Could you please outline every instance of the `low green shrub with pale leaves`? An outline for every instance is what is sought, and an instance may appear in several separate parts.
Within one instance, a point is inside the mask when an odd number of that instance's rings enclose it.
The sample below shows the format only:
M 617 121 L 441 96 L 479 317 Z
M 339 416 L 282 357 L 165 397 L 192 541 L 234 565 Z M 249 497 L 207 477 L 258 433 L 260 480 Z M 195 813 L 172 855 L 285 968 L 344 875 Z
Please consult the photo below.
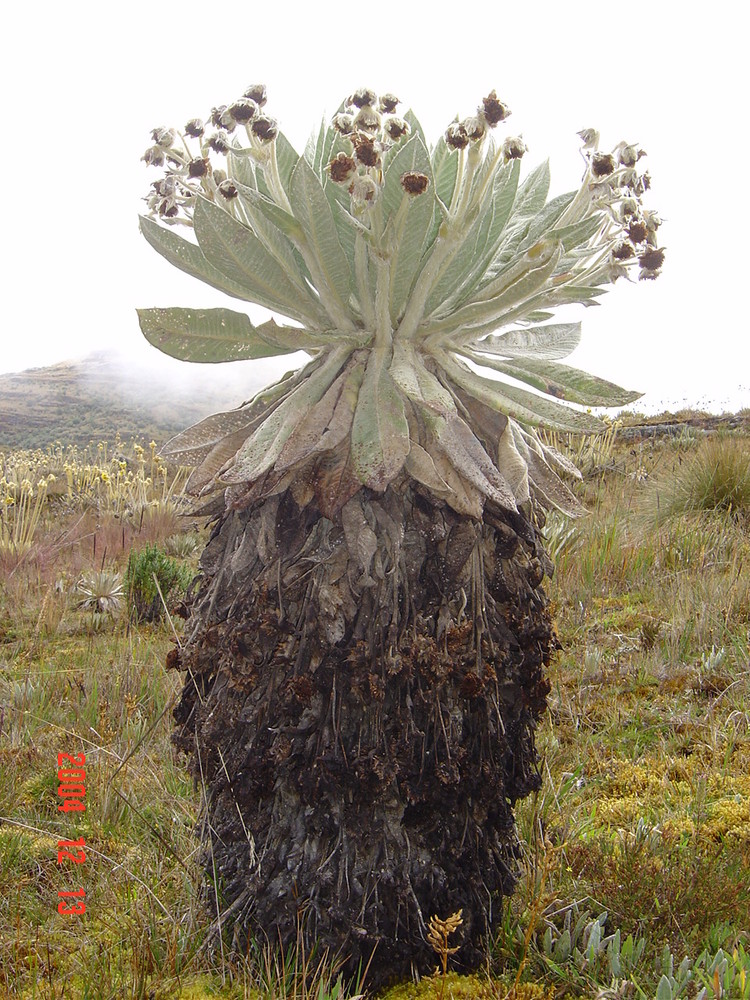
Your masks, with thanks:
M 146 545 L 142 550 L 130 552 L 126 573 L 126 584 L 128 603 L 131 614 L 137 622 L 153 622 L 159 620 L 172 601 L 185 592 L 194 575 L 190 568 L 177 562 L 168 556 L 157 545 Z

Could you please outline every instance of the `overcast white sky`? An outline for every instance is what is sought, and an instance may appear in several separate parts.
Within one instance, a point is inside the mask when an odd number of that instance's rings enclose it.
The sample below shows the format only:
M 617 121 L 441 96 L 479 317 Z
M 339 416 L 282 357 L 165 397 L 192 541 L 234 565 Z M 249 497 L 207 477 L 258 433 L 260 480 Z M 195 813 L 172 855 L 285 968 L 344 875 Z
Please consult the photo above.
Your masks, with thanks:
M 249 83 L 266 82 L 270 112 L 299 150 L 324 112 L 332 113 L 342 98 L 360 85 L 396 92 L 420 119 L 434 141 L 457 112 L 464 117 L 493 86 L 513 110 L 508 130 L 522 133 L 529 147 L 525 168 L 551 156 L 553 194 L 578 186 L 582 169 L 576 132 L 586 126 L 601 129 L 603 147 L 625 138 L 646 148 L 652 183 L 649 205 L 665 219 L 659 235 L 668 255 L 660 280 L 618 286 L 584 314 L 584 342 L 573 362 L 646 394 L 645 403 L 708 403 L 715 409 L 750 405 L 750 338 L 744 310 L 748 249 L 744 170 L 748 162 L 746 30 L 739 28 L 740 5 L 719 1 L 699 8 L 676 2 L 598 3 L 463 1 L 445 6 L 423 2 L 333 3 L 130 0 L 129 4 L 31 2 L 3 14 L 2 96 L 6 134 L 3 164 L 5 268 L 0 373 L 41 365 L 113 347 L 156 366 L 159 355 L 142 340 L 135 313 L 136 306 L 241 306 L 171 268 L 139 236 L 136 217 L 153 174 L 139 161 L 153 127 L 205 116 L 212 105 L 233 101 Z

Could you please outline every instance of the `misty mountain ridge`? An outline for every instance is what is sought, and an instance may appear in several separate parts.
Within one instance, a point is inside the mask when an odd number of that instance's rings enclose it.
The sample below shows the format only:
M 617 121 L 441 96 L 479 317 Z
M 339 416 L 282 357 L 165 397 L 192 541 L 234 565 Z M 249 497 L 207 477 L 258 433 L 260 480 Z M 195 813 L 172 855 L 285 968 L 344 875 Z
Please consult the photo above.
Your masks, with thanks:
M 234 409 L 289 371 L 298 368 L 307 358 L 303 353 L 277 358 L 219 364 L 191 364 L 177 361 L 158 352 L 147 350 L 139 357 L 127 356 L 111 350 L 98 350 L 82 358 L 8 374 L 0 374 L 0 449 L 45 447 L 55 442 L 83 447 L 92 442 L 113 441 L 117 432 L 125 442 L 133 439 L 144 444 L 154 439 L 159 447 L 177 433 L 212 413 Z M 692 410 L 705 413 L 726 414 L 738 411 L 743 425 L 748 421 L 747 389 L 742 386 L 736 399 L 720 401 L 686 399 L 677 401 L 641 399 L 624 410 L 651 415 Z M 708 421 L 722 423 L 721 415 Z
M 78 359 L 0 376 L 0 448 L 42 448 L 57 441 L 84 446 L 91 441 L 113 440 L 117 431 L 124 440 L 154 440 L 160 445 L 189 425 L 216 411 L 233 409 L 300 362 L 295 355 L 281 359 L 200 365 L 183 363 L 154 352 L 153 358 L 143 362 L 105 349 Z

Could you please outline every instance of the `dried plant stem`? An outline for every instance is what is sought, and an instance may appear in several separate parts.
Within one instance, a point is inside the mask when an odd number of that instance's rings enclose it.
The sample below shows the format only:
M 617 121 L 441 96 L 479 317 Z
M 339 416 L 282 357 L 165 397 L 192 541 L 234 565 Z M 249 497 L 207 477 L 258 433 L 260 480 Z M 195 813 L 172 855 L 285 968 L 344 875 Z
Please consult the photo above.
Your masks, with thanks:
M 503 1000 L 515 1000 L 522 975 L 528 961 L 529 948 L 539 913 L 542 908 L 542 890 L 551 869 L 553 857 L 562 847 L 553 848 L 549 840 L 545 838 L 543 846 L 544 850 L 542 867 L 539 886 L 533 898 L 527 926 L 524 936 L 523 952 L 513 984 Z
M 432 916 L 429 921 L 428 941 L 440 958 L 442 969 L 441 992 L 439 997 L 443 1000 L 447 970 L 448 957 L 458 951 L 458 947 L 449 947 L 448 942 L 449 937 L 454 933 L 463 922 L 462 917 L 462 908 L 444 920 L 442 920 L 436 916 Z

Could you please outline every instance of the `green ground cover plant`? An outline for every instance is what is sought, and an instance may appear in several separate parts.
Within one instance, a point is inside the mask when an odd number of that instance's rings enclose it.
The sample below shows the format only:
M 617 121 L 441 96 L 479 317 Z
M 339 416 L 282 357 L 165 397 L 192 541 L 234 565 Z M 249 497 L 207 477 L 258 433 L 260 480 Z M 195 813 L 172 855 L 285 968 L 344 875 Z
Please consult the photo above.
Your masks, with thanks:
M 696 431 L 689 440 L 651 439 L 634 444 L 623 436 L 587 473 L 578 494 L 592 513 L 565 526 L 549 591 L 560 647 L 552 668 L 549 710 L 539 727 L 542 788 L 516 810 L 524 874 L 481 973 L 470 978 L 448 960 L 448 971 L 390 991 L 391 997 L 585 997 L 748 998 L 750 913 L 750 587 L 747 570 L 750 547 L 746 526 L 729 510 L 678 515 L 654 525 L 650 491 L 665 488 L 675 468 L 689 467 L 712 442 Z M 184 759 L 170 746 L 171 715 L 181 683 L 163 664 L 180 639 L 181 621 L 131 622 L 124 604 L 94 628 L 90 610 L 80 608 L 77 584 L 87 573 L 125 573 L 130 552 L 207 528 L 174 514 L 127 525 L 124 547 L 121 520 L 112 512 L 92 512 L 87 502 L 46 497 L 32 548 L 4 568 L 0 577 L 0 887 L 7 913 L 0 931 L 0 995 L 12 998 L 161 998 L 351 996 L 355 991 L 340 984 L 334 956 L 295 951 L 281 957 L 271 941 L 258 941 L 242 958 L 230 958 L 231 940 L 207 941 L 213 915 L 197 899 L 201 876 L 194 833 L 205 789 L 193 786 Z M 89 906 L 83 924 L 57 913 L 57 896 L 67 877 L 56 862 L 56 841 L 72 833 L 86 839 L 87 858 L 81 872 Z M 66 751 L 87 753 L 87 811 L 76 821 L 57 811 L 56 754 Z M 173 559 L 195 571 L 195 547 L 172 545 Z M 734 448 L 748 449 L 747 432 L 734 435 Z

